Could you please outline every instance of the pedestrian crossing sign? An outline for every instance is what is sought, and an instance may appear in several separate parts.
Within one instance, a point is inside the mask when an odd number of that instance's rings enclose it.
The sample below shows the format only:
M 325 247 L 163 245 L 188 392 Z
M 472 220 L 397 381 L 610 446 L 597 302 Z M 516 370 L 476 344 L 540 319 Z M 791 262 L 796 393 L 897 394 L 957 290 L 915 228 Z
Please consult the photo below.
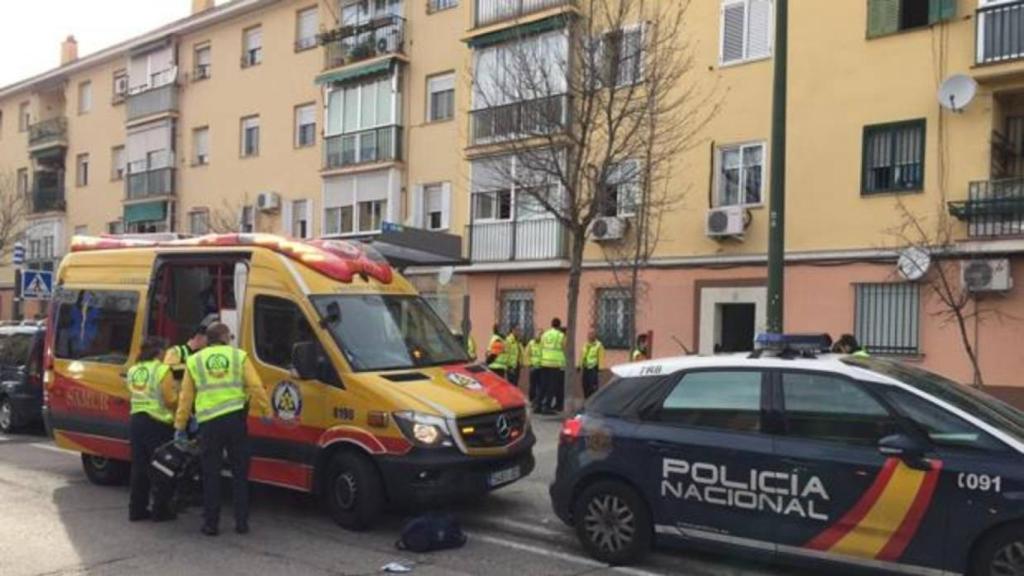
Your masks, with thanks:
M 53 279 L 52 272 L 42 271 L 26 270 L 22 272 L 21 283 L 21 295 L 23 299 L 42 300 L 49 299 L 52 295 Z

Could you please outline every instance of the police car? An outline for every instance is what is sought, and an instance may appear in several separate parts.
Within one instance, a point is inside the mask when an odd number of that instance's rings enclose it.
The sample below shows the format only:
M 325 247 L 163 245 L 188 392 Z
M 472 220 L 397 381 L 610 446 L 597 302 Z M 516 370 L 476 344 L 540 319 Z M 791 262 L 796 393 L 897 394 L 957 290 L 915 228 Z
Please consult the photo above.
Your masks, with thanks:
M 815 354 L 782 338 L 778 351 L 759 355 L 665 359 L 615 367 L 613 381 L 592 398 L 583 412 L 564 423 L 561 433 L 556 478 L 550 488 L 554 510 L 563 521 L 574 527 L 585 549 L 596 558 L 616 565 L 636 561 L 651 545 L 696 547 L 744 553 L 815 568 L 840 565 L 911 574 L 1024 575 L 1024 413 L 978 391 L 908 365 L 882 359 Z

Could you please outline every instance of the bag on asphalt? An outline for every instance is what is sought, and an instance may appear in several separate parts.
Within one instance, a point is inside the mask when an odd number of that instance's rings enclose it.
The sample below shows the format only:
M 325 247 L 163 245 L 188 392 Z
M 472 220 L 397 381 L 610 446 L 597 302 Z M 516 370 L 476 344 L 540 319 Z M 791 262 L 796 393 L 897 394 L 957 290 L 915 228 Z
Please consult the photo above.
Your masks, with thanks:
M 402 530 L 400 539 L 396 544 L 397 549 L 418 553 L 423 553 L 440 550 L 458 548 L 462 547 L 467 542 L 467 537 L 454 517 L 449 514 L 429 514 L 412 519 L 406 523 Z
M 179 479 L 185 476 L 197 459 L 198 449 L 194 442 L 182 446 L 172 441 L 162 445 L 154 451 L 153 458 L 151 465 L 154 475 L 172 481 Z

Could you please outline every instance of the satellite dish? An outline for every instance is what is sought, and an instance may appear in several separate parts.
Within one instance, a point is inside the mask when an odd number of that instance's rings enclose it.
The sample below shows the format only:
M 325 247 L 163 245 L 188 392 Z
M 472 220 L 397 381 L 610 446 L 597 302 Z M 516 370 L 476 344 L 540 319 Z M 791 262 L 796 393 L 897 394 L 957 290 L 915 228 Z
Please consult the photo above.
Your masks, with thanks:
M 931 261 L 930 253 L 926 250 L 920 247 L 911 247 L 902 251 L 899 256 L 897 264 L 897 269 L 900 275 L 905 279 L 909 281 L 917 281 L 924 277 L 930 269 Z
M 451 266 L 441 267 L 438 271 L 438 283 L 443 286 L 449 285 L 453 277 L 454 273 L 454 268 Z
M 940 105 L 955 112 L 961 112 L 974 98 L 977 92 L 977 84 L 975 80 L 969 76 L 964 74 L 956 74 L 946 79 L 939 88 L 938 98 Z

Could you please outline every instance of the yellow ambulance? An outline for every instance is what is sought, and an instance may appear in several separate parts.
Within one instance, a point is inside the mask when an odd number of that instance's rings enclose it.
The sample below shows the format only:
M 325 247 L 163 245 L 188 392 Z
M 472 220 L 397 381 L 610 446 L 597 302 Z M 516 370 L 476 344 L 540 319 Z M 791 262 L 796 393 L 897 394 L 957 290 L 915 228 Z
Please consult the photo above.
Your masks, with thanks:
M 250 480 L 321 495 L 334 519 L 345 528 L 366 529 L 384 506 L 438 502 L 485 493 L 514 482 L 533 471 L 533 437 L 526 402 L 519 390 L 472 361 L 452 333 L 408 282 L 371 248 L 361 243 L 333 240 L 300 241 L 262 234 L 230 234 L 169 241 L 76 237 L 58 272 L 45 357 L 45 419 L 58 446 L 81 452 L 85 474 L 94 482 L 106 485 L 123 481 L 129 468 L 129 395 L 123 380 L 145 337 L 158 335 L 170 345 L 183 344 L 202 321 L 214 314 L 229 326 L 258 369 L 275 411 L 270 425 L 251 415 L 248 422 L 253 451 Z

